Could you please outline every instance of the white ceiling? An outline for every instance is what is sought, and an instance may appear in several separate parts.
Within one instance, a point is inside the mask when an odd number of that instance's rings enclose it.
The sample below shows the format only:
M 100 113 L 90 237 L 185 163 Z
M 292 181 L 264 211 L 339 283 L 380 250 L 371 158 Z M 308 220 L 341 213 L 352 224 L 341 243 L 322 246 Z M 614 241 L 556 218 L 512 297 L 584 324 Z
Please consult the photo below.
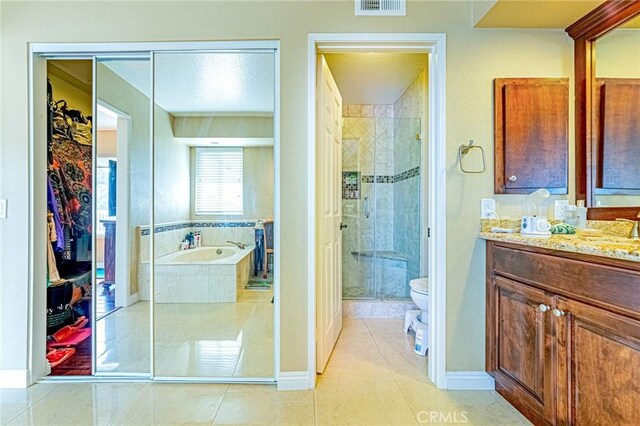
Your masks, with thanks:
M 427 65 L 427 54 L 421 53 L 332 53 L 324 55 L 341 94 L 343 98 L 343 104 L 393 104 L 403 92 Z
M 116 114 L 99 104 L 97 106 L 97 119 L 96 123 L 98 127 L 98 130 L 117 130 L 117 114 Z
M 262 53 L 169 53 L 155 55 L 155 99 L 157 104 L 168 112 L 174 114 L 208 114 L 220 112 L 272 112 L 274 108 L 274 88 L 275 80 L 274 55 Z M 125 61 L 119 60 L 103 62 L 113 71 L 148 96 L 150 92 L 149 63 L 144 61 Z

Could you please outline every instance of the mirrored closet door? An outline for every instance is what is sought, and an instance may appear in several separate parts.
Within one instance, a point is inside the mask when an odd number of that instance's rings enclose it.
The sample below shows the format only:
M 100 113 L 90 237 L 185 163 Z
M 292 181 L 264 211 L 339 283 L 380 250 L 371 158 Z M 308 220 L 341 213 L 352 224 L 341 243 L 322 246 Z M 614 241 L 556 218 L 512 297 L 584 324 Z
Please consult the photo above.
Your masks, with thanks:
M 155 222 L 154 273 L 154 328 L 155 376 L 160 377 L 195 378 L 270 378 L 274 376 L 273 346 L 273 267 L 269 264 L 273 250 L 274 161 L 273 150 L 274 59 L 273 53 L 216 52 L 193 53 L 155 53 L 154 58 L 154 218 Z
M 96 121 L 96 185 L 95 189 L 97 282 L 96 291 L 96 348 L 95 370 L 97 375 L 150 374 L 149 242 L 141 234 L 149 222 L 151 211 L 151 141 L 150 134 L 151 112 L 150 108 L 151 68 L 149 57 L 136 59 L 116 58 L 97 58 L 96 73 L 97 112 Z
M 165 380 L 272 381 L 275 375 L 274 348 L 274 278 L 275 272 L 274 163 L 275 54 L 273 49 L 224 51 L 156 51 L 47 58 L 48 97 L 47 152 L 47 356 L 51 377 L 95 376 Z

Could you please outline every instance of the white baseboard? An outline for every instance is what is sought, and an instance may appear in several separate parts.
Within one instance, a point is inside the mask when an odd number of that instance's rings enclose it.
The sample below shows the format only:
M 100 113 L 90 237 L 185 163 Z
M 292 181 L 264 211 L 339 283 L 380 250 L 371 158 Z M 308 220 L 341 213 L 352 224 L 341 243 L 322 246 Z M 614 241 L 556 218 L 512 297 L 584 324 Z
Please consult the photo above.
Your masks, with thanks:
M 305 390 L 309 390 L 309 376 L 307 371 L 295 371 L 293 372 L 281 372 L 278 377 L 277 382 L 277 387 L 279 391 L 286 391 Z
M 451 390 L 495 390 L 495 381 L 489 374 L 483 371 L 450 371 L 445 373 L 446 389 Z
M 0 388 L 27 388 L 30 384 L 30 374 L 29 370 L 0 370 Z
M 128 306 L 130 306 L 136 303 L 140 300 L 140 296 L 139 292 L 137 292 L 128 296 Z

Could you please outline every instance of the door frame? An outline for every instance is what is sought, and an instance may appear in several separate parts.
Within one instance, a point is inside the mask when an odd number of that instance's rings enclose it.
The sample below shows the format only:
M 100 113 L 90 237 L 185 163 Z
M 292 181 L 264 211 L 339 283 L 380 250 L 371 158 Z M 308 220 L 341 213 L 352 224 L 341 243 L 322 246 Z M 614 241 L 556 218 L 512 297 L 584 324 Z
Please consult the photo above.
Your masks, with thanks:
M 274 56 L 274 207 L 274 365 L 273 378 L 155 378 L 154 370 L 153 308 L 150 309 L 151 328 L 150 347 L 150 372 L 141 375 L 123 374 L 104 376 L 63 376 L 46 379 L 50 381 L 67 382 L 130 381 L 145 380 L 206 383 L 275 383 L 281 378 L 280 331 L 281 317 L 280 288 L 281 226 L 280 129 L 281 85 L 280 40 L 239 40 L 227 41 L 76 43 L 28 43 L 28 89 L 29 95 L 28 114 L 29 198 L 28 263 L 29 267 L 28 286 L 28 364 L 27 385 L 33 384 L 46 376 L 45 340 L 46 308 L 46 294 L 40 283 L 46 283 L 46 243 L 40 236 L 46 234 L 46 220 L 42 220 L 46 211 L 46 149 L 42 149 L 46 136 L 46 77 L 47 59 L 92 59 L 99 57 L 119 55 L 124 58 L 147 57 L 152 61 L 154 52 L 196 52 L 200 51 L 241 52 L 272 51 Z M 151 198 L 153 203 L 154 178 L 152 161 Z M 151 109 L 151 140 L 153 140 L 153 107 Z M 151 233 L 150 244 L 152 254 L 155 234 Z M 154 224 L 153 209 L 151 209 L 150 223 Z M 152 66 L 151 84 L 153 88 L 153 70 Z M 151 156 L 155 147 L 151 144 Z M 153 290 L 153 277 L 150 284 Z M 95 83 L 95 65 L 93 71 Z
M 422 158 L 428 161 L 428 174 L 424 177 L 428 182 L 428 197 L 422 208 L 421 217 L 427 217 L 428 228 L 423 232 L 432 232 L 427 242 L 430 289 L 429 324 L 430 322 L 428 377 L 439 388 L 446 388 L 446 126 L 446 35 L 442 33 L 311 33 L 308 38 L 308 84 L 307 88 L 308 106 L 308 151 L 307 166 L 309 171 L 308 186 L 308 247 L 308 349 L 309 388 L 314 388 L 316 379 L 316 238 L 316 67 L 318 53 L 353 52 L 412 52 L 429 54 L 428 81 L 428 123 L 427 127 L 428 157 Z
M 116 240 L 120 246 L 129 247 L 130 236 L 129 231 L 129 175 L 128 171 L 129 163 L 128 143 L 131 137 L 131 116 L 104 101 L 97 99 L 97 105 L 108 110 L 117 116 L 116 121 L 116 159 L 120 166 L 117 170 L 116 216 L 120 218 L 120 227 L 116 222 Z M 135 303 L 140 299 L 138 293 L 130 294 L 131 285 L 128 274 L 122 272 L 130 270 L 130 257 L 124 250 L 117 250 L 116 255 L 116 294 L 115 298 L 116 306 L 126 307 Z M 96 132 L 100 130 L 97 126 Z

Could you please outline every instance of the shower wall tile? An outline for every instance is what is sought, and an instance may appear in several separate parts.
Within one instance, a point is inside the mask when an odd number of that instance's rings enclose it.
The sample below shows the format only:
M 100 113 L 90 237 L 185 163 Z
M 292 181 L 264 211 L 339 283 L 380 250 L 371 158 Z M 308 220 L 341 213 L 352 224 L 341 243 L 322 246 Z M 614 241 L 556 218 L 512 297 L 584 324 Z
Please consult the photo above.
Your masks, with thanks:
M 349 117 L 360 117 L 362 116 L 361 113 L 362 108 L 361 105 L 349 105 Z
M 421 118 L 423 109 L 422 105 L 424 97 L 424 85 L 425 71 L 422 71 L 412 83 L 407 88 L 394 104 L 393 109 L 396 118 Z
M 404 269 L 404 277 L 399 278 L 400 272 L 397 266 L 390 266 L 384 274 L 390 279 L 404 279 L 404 286 L 384 288 L 384 291 L 391 297 L 400 297 L 399 293 L 409 294 L 408 281 L 419 276 L 420 272 L 420 199 L 421 195 L 420 188 L 421 174 L 425 172 L 425 165 L 421 165 L 421 149 L 422 141 L 415 137 L 421 133 L 421 121 L 423 114 L 424 84 L 424 71 L 414 80 L 394 104 L 394 172 L 395 176 L 393 209 L 394 223 L 394 250 L 408 259 Z
M 361 116 L 370 118 L 375 116 L 374 113 L 374 105 L 362 105 L 361 108 Z

